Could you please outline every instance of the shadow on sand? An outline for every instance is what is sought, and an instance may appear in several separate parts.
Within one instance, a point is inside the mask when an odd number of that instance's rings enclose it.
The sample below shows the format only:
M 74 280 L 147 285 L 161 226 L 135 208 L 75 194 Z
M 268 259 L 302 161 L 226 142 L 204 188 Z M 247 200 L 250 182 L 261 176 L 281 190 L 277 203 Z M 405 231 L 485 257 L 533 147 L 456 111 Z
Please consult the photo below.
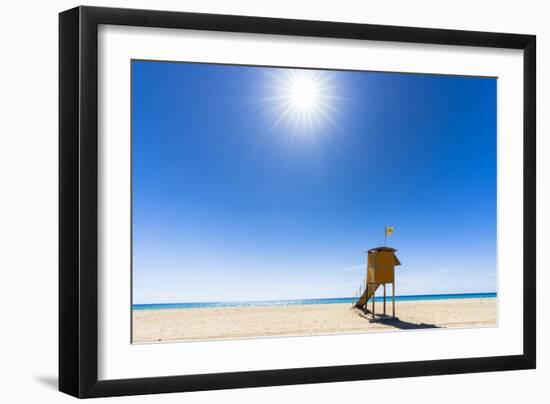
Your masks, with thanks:
M 366 312 L 369 314 L 366 314 L 359 310 L 356 310 L 359 316 L 371 322 L 375 322 L 394 327 L 398 329 L 407 330 L 421 329 L 442 328 L 434 324 L 424 323 L 414 323 L 403 321 L 398 318 L 392 318 L 391 316 L 377 315 L 375 320 L 373 321 L 370 311 Z

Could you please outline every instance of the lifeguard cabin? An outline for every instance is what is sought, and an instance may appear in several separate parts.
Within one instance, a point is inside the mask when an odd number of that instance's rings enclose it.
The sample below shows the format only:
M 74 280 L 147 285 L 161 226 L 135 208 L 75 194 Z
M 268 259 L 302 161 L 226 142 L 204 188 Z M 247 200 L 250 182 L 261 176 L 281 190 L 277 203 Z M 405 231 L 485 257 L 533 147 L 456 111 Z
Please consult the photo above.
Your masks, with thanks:
M 386 315 L 386 284 L 392 284 L 392 317 L 395 318 L 395 266 L 402 265 L 395 254 L 397 250 L 393 248 L 384 246 L 375 248 L 368 251 L 367 270 L 365 281 L 364 289 L 356 303 L 355 307 L 362 309 L 366 313 L 368 312 L 367 305 L 368 301 L 372 299 L 372 308 L 371 313 L 374 320 L 375 317 L 375 294 L 377 289 L 383 285 L 383 314 Z

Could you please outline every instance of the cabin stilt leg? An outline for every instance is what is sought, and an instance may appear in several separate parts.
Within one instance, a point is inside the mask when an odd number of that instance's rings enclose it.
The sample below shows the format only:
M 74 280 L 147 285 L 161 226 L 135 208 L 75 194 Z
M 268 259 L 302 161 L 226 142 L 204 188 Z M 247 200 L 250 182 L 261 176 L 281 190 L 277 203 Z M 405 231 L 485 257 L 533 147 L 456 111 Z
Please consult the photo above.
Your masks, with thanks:
M 368 279 L 367 274 L 365 277 L 365 296 L 366 296 L 363 309 L 364 309 L 364 314 L 366 315 L 368 311 L 368 298 L 367 300 L 369 290 Z
M 363 310 L 365 314 L 367 314 L 368 308 L 367 304 L 369 303 L 367 301 L 366 298 L 363 306 Z M 365 290 L 366 292 L 365 291 L 365 296 L 368 296 L 368 285 L 367 283 Z
M 376 288 L 373 289 L 372 300 L 372 316 L 374 320 L 375 318 L 375 296 Z
M 386 283 L 384 283 L 383 288 L 384 288 L 383 303 L 383 313 L 385 317 L 386 315 Z
M 392 282 L 392 317 L 395 318 L 395 282 Z

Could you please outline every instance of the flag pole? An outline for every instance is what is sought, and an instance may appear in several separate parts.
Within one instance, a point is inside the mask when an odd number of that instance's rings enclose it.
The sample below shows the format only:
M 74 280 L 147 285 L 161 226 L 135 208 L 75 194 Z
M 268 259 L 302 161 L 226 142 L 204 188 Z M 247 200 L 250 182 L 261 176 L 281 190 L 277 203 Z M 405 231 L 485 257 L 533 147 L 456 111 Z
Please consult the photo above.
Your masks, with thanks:
M 384 229 L 385 237 L 384 245 L 386 248 L 387 244 L 387 226 L 385 226 L 385 231 Z

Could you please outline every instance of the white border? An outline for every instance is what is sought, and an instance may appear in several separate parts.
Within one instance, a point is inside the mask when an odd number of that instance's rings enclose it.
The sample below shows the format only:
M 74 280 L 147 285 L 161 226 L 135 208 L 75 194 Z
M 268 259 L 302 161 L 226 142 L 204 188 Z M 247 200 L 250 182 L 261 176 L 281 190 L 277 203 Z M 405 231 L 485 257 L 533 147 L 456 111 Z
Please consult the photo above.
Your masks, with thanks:
M 465 47 L 407 44 L 335 39 L 303 38 L 267 35 L 225 33 L 115 26 L 100 26 L 98 35 L 99 179 L 99 331 L 99 380 L 235 371 L 357 364 L 521 354 L 523 349 L 522 322 L 523 216 L 523 180 L 522 176 L 523 148 L 523 64 L 521 51 Z M 146 59 L 368 70 L 497 76 L 498 80 L 498 204 L 499 326 L 492 328 L 396 332 L 289 338 L 272 338 L 163 344 L 130 345 L 130 60 L 134 59 Z

